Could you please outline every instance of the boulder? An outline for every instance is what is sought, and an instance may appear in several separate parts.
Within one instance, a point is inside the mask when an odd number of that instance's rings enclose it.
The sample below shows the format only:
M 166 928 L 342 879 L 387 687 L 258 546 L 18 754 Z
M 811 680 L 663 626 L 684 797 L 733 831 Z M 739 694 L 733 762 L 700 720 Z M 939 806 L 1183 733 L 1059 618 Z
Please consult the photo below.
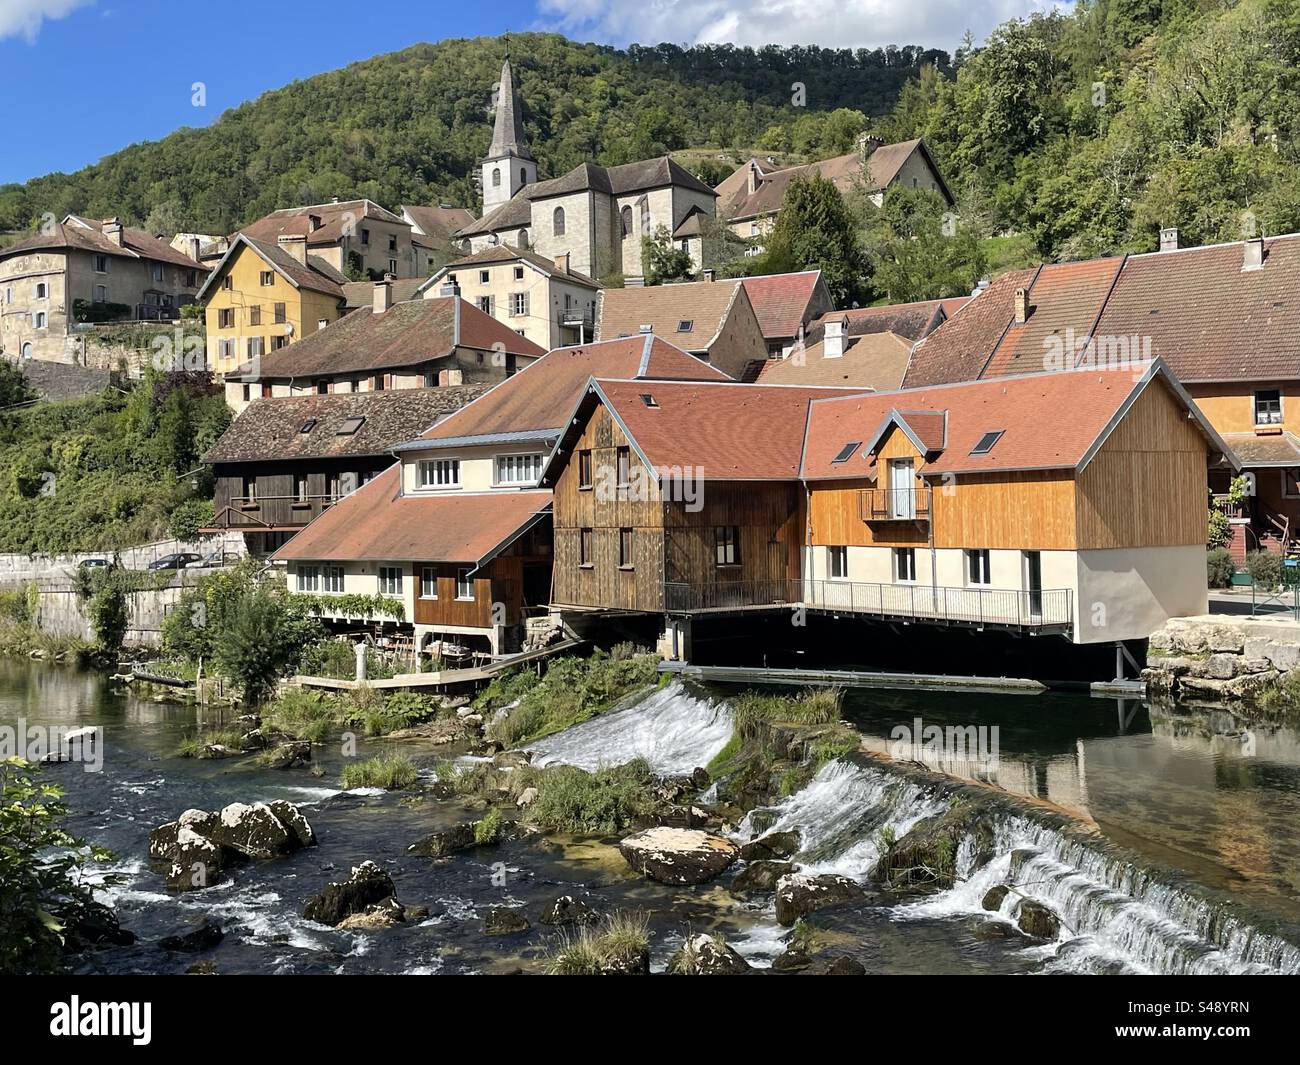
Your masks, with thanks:
M 750 972 L 752 968 L 744 958 L 721 938 L 706 934 L 689 935 L 684 945 L 670 957 L 667 966 L 667 973 L 682 975 L 732 975 Z
M 833 874 L 812 875 L 797 873 L 785 877 L 778 883 L 775 902 L 777 921 L 783 926 L 791 926 L 802 917 L 826 907 L 863 898 L 866 894 L 857 883 L 846 877 Z
M 1242 630 L 1229 625 L 1212 625 L 1203 627 L 1202 635 L 1205 648 L 1213 654 L 1222 652 L 1237 655 L 1242 654 L 1244 646 L 1245 636 Z
M 358 913 L 351 914 L 338 923 L 336 927 L 345 930 L 365 930 L 369 931 L 386 929 L 405 922 L 408 912 L 394 897 L 390 896 Z
M 260 764 L 272 769 L 289 769 L 301 765 L 309 763 L 311 759 L 311 745 L 309 741 L 301 740 L 287 742 L 274 747 L 261 756 Z
M 314 846 L 316 842 L 313 829 L 298 807 L 285 800 L 274 800 L 266 804 L 287 829 L 299 848 Z
M 742 846 L 740 852 L 740 858 L 745 861 L 759 861 L 788 858 L 798 853 L 801 843 L 800 833 L 797 831 L 771 832 Z
M 994 912 L 1000 911 L 1004 901 L 1010 890 L 1007 885 L 999 884 L 989 889 L 984 896 L 982 902 L 982 908 L 987 911 Z
M 451 828 L 432 833 L 415 841 L 407 847 L 407 853 L 432 858 L 440 858 L 472 848 L 476 845 L 475 838 L 475 821 L 459 823 Z
M 165 937 L 159 941 L 159 946 L 168 951 L 183 953 L 196 953 L 215 948 L 224 938 L 225 934 L 221 927 L 205 916 L 198 926 L 189 931 Z
M 702 767 L 697 767 L 692 770 L 691 777 L 692 783 L 695 788 L 702 790 L 708 787 L 711 782 L 711 777 L 707 770 Z
M 178 891 L 196 890 L 211 886 L 220 880 L 226 865 L 225 854 L 220 845 L 187 827 L 180 827 L 168 859 L 170 863 L 166 876 L 168 885 Z
M 1038 856 L 1039 852 L 1031 848 L 1018 848 L 1011 851 L 1009 859 L 1009 868 L 1011 879 L 1016 880 L 1027 863 Z
M 251 858 L 260 859 L 271 859 L 298 849 L 300 845 L 296 833 L 290 830 L 266 803 L 233 803 L 221 809 L 219 821 L 208 833 L 208 837 L 219 845 Z
M 812 964 L 812 960 L 805 950 L 797 946 L 790 946 L 773 960 L 771 968 L 775 971 L 782 972 L 791 972 L 805 970 Z
M 731 889 L 736 893 L 767 892 L 775 891 L 778 883 L 782 878 L 798 871 L 798 867 L 791 862 L 765 860 L 750 863 L 738 872 L 732 880 Z
M 959 802 L 936 817 L 924 819 L 894 843 L 880 859 L 872 872 L 872 879 L 894 890 L 940 890 L 952 887 L 956 878 L 956 857 L 964 841 L 973 837 L 977 868 L 992 857 L 993 833 L 981 807 L 971 802 Z
M 862 964 L 850 956 L 842 955 L 828 964 L 823 973 L 825 975 L 866 975 L 866 970 Z
M 1050 940 L 1055 939 L 1059 932 L 1060 924 L 1058 916 L 1049 908 L 1041 903 L 1031 899 L 1023 899 L 1017 911 L 1017 923 L 1022 931 L 1033 937 Z
M 529 786 L 520 793 L 516 801 L 516 805 L 520 808 L 526 808 L 532 805 L 537 799 L 539 795 L 538 787 Z
M 505 907 L 493 907 L 486 912 L 483 921 L 482 930 L 485 935 L 506 935 L 522 933 L 530 930 L 531 924 L 524 915 L 517 910 Z
M 1277 685 L 1281 675 L 1277 670 L 1271 669 L 1265 672 L 1237 676 L 1225 683 L 1223 691 L 1227 698 L 1235 700 L 1253 700 Z
M 539 919 L 542 924 L 556 926 L 587 925 L 596 923 L 599 919 L 599 913 L 585 902 L 570 895 L 565 895 L 557 898 L 545 909 Z
M 64 941 L 63 948 L 66 953 L 77 953 L 97 946 L 126 946 L 134 943 L 136 936 L 131 932 L 121 928 L 116 914 L 110 907 L 92 900 L 82 904 L 75 915 L 65 918 Z
M 619 843 L 620 852 L 631 867 L 653 880 L 663 883 L 677 885 L 698 884 L 718 876 L 738 858 L 739 849 L 736 844 L 724 837 L 700 830 L 659 826 L 627 837 Z
M 335 927 L 352 914 L 359 914 L 395 896 L 395 888 L 390 876 L 372 861 L 367 860 L 352 869 L 348 880 L 328 883 L 322 892 L 308 900 L 303 911 L 304 918 Z
M 1238 655 L 1223 653 L 1214 653 L 1202 662 L 1197 672 L 1200 676 L 1218 679 L 1229 679 L 1237 675 L 1241 661 Z

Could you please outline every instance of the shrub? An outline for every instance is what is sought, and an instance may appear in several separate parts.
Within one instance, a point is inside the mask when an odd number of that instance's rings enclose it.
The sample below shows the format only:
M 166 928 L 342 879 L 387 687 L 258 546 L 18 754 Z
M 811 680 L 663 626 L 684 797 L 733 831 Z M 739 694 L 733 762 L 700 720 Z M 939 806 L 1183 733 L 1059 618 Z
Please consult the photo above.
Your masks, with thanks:
M 99 649 L 115 656 L 122 648 L 129 623 L 129 615 L 125 593 L 119 580 L 114 579 L 115 574 L 109 574 L 99 582 L 99 587 L 90 598 L 87 609 L 91 626 Z
M 549 955 L 546 970 L 549 975 L 601 975 L 609 972 L 626 973 L 644 971 L 648 956 L 648 921 L 643 913 L 624 911 L 609 915 L 601 925 L 583 927 L 574 935 L 561 936 L 556 947 Z
M 1265 551 L 1255 551 L 1247 553 L 1245 561 L 1247 571 L 1255 584 L 1266 586 L 1274 586 L 1280 582 L 1282 570 L 1281 559 L 1279 555 Z
M 828 724 L 839 720 L 843 694 L 842 689 L 831 687 L 809 688 L 796 695 L 747 691 L 735 701 L 733 710 L 736 731 L 743 737 L 750 737 L 758 723 L 765 722 L 804 725 Z
M 1235 570 L 1234 564 L 1229 552 L 1221 547 L 1212 549 L 1207 552 L 1207 575 L 1209 588 L 1224 588 L 1230 586 Z
M 637 759 L 624 765 L 590 772 L 570 766 L 558 766 L 544 770 L 532 781 L 539 794 L 529 810 L 529 819 L 545 831 L 612 834 L 623 830 L 654 811 L 658 803 L 652 791 L 656 780 L 645 760 Z
M 221 632 L 212 652 L 218 669 L 243 687 L 245 700 L 250 703 L 260 702 L 271 692 L 278 677 L 284 674 L 301 656 L 304 645 L 319 638 L 323 631 L 318 622 L 305 616 L 286 596 L 266 587 L 260 587 L 236 601 L 222 616 Z
M 182 541 L 193 541 L 199 536 L 201 529 L 212 526 L 214 519 L 214 505 L 211 499 L 191 498 L 180 503 L 173 509 L 169 525 L 170 536 Z
M 474 840 L 477 845 L 488 845 L 497 843 L 500 839 L 501 833 L 501 816 L 499 811 L 494 807 L 488 810 L 484 817 L 474 825 Z
M 362 762 L 354 763 L 345 767 L 342 777 L 342 787 L 346 789 L 361 787 L 377 787 L 389 790 L 395 790 L 409 787 L 418 778 L 418 772 L 410 758 L 403 756 L 378 756 Z

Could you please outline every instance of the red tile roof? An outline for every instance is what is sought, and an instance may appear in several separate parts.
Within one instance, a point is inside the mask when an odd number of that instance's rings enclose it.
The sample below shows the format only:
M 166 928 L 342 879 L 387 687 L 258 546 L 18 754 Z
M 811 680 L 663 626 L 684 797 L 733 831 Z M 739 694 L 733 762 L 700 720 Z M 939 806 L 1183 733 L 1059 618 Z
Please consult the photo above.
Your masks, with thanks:
M 348 230 L 364 219 L 373 219 L 403 226 L 410 226 L 405 220 L 368 199 L 361 199 L 277 210 L 241 228 L 239 232 L 255 239 L 275 244 L 279 235 L 301 235 L 306 237 L 309 245 L 332 244 L 343 238 Z M 313 217 L 318 228 L 313 229 Z
M 99 252 L 120 257 L 162 262 L 197 271 L 202 277 L 208 273 L 208 267 L 192 259 L 166 242 L 142 230 L 123 226 L 123 242 L 120 246 L 103 233 L 94 221 L 81 220 L 83 224 L 66 220 L 51 227 L 49 232 L 32 235 L 0 249 L 0 258 L 44 250 Z
M 347 560 L 456 562 L 478 564 L 490 558 L 530 522 L 551 506 L 550 491 L 508 491 L 425 496 L 417 494 L 399 495 L 401 463 L 397 463 L 329 509 L 271 557 L 276 560 L 342 561 Z
M 727 381 L 727 375 L 654 335 L 644 335 L 555 349 L 425 433 L 423 439 L 442 440 L 492 434 L 562 428 L 591 376 Z
M 909 341 L 891 332 L 881 332 L 846 338 L 843 353 L 839 358 L 825 358 L 823 342 L 807 345 L 800 356 L 797 346 L 788 357 L 770 359 L 760 365 L 756 380 L 760 384 L 822 385 L 858 387 L 863 390 L 896 390 L 901 386 L 912 346 Z
M 594 386 L 628 432 L 644 459 L 655 468 L 692 467 L 705 480 L 781 480 L 797 478 L 810 400 L 831 395 L 855 394 L 854 389 L 827 389 L 735 383 L 676 383 L 598 380 Z M 653 396 L 653 407 L 641 397 Z
M 794 337 L 808 319 L 808 308 L 821 277 L 820 269 L 800 272 L 743 278 L 742 282 L 758 319 L 764 338 L 770 341 Z

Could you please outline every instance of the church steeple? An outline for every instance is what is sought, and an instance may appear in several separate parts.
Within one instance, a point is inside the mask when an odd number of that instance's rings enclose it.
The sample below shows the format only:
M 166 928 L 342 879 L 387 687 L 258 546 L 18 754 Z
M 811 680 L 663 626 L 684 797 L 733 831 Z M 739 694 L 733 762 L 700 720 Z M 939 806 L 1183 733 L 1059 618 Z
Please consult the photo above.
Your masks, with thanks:
M 483 209 L 485 215 L 510 199 L 525 185 L 536 180 L 536 164 L 530 152 L 515 89 L 513 73 L 509 57 L 508 39 L 497 92 L 492 142 L 482 166 Z

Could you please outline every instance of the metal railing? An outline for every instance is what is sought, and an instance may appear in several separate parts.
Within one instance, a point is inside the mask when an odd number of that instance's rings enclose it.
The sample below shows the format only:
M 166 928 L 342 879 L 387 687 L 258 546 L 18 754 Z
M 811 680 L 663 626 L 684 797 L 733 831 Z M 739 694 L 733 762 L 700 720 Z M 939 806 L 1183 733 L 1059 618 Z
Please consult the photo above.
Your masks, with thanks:
M 931 513 L 931 489 L 927 487 L 905 487 L 889 489 L 875 488 L 859 490 L 859 516 L 862 521 L 928 521 Z
M 859 614 L 867 616 L 982 625 L 1062 629 L 1072 628 L 1072 590 L 1064 589 L 1027 590 L 934 586 L 926 584 L 878 584 L 837 580 L 777 579 L 696 584 L 666 582 L 664 586 L 665 611 L 673 614 L 764 607 L 801 606 L 809 609 Z

